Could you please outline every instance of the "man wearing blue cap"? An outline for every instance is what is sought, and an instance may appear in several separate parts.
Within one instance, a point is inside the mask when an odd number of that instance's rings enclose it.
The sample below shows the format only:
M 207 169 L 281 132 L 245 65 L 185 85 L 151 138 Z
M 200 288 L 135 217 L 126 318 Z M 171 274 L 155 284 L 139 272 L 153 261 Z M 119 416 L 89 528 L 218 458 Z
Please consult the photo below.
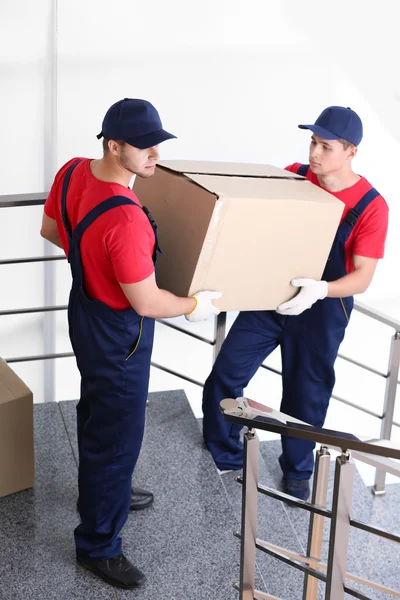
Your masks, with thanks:
M 351 108 L 332 106 L 324 110 L 314 124 L 298 126 L 312 131 L 308 165 L 294 164 L 287 167 L 289 171 L 300 174 L 316 185 L 326 190 L 344 203 L 344 211 L 321 282 L 303 278 L 293 280 L 292 285 L 299 290 L 293 299 L 280 305 L 275 311 L 252 311 L 240 313 L 228 334 L 204 387 L 203 402 L 203 431 L 205 442 L 220 470 L 241 469 L 243 461 L 243 446 L 240 440 L 240 426 L 225 422 L 219 410 L 219 402 L 226 397 L 239 397 L 266 357 L 280 344 L 282 359 L 282 392 L 281 411 L 320 428 L 324 423 L 335 380 L 334 364 L 353 306 L 353 295 L 364 292 L 371 283 L 378 260 L 383 258 L 388 221 L 388 208 L 385 201 L 366 179 L 352 171 L 352 163 L 363 135 L 362 121 Z M 314 467 L 313 443 L 288 437 L 282 437 L 282 453 L 279 460 L 283 474 L 282 487 L 285 492 L 306 501 L 310 493 L 309 481 Z
M 130 589 L 144 582 L 144 575 L 123 554 L 119 534 L 130 511 L 146 507 L 153 501 L 153 494 L 136 488 L 131 491 L 132 474 L 140 451 L 143 436 L 155 318 L 183 315 L 190 321 L 199 321 L 219 312 L 211 300 L 221 297 L 219 292 L 202 291 L 191 297 L 179 297 L 158 288 L 155 277 L 155 266 L 158 250 L 157 227 L 149 211 L 141 205 L 129 186 L 132 176 L 152 177 L 159 154 L 159 143 L 176 137 L 164 130 L 158 113 L 152 104 L 144 100 L 126 98 L 112 105 L 105 116 L 99 138 L 103 137 L 103 157 L 98 160 L 74 158 L 61 168 L 56 177 L 45 205 L 41 235 L 64 250 L 70 263 L 73 279 L 68 308 L 70 338 L 81 376 L 81 396 L 77 408 L 77 421 L 79 456 L 79 507 L 81 522 L 75 531 L 77 559 L 80 564 L 114 586 Z

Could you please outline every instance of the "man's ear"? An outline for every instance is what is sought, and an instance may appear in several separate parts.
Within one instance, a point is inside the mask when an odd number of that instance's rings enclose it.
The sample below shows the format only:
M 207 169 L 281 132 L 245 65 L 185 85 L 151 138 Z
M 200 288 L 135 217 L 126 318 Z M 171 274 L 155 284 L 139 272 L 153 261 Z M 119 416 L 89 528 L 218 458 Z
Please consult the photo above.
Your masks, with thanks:
M 108 143 L 108 147 L 110 152 L 114 155 L 119 155 L 119 144 L 114 140 L 109 140 Z
M 356 156 L 358 149 L 358 147 L 353 145 L 351 145 L 348 150 L 348 156 L 351 160 L 352 159 Z

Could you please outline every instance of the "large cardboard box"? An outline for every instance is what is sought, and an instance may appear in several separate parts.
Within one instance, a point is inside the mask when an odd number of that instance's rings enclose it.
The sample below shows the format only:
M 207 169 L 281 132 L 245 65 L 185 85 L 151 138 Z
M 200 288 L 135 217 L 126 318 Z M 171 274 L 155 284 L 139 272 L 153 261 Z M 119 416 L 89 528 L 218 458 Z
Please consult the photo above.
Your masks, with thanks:
M 267 165 L 188 161 L 163 161 L 158 164 L 152 178 L 146 179 L 136 177 L 133 189 L 141 202 L 149 208 L 159 226 L 159 243 L 166 256 L 159 256 L 157 279 L 159 286 L 181 296 L 190 295 L 201 290 L 220 290 L 223 295 L 216 303 L 221 310 L 253 310 L 274 309 L 281 303 L 293 297 L 295 292 L 289 281 L 298 277 L 321 278 L 344 207 L 343 203 L 327 192 L 298 176 L 282 169 Z
M 34 459 L 33 436 L 33 397 L 31 391 L 7 364 L 4 360 L 0 358 L 0 497 L 5 496 L 32 487 L 34 483 Z

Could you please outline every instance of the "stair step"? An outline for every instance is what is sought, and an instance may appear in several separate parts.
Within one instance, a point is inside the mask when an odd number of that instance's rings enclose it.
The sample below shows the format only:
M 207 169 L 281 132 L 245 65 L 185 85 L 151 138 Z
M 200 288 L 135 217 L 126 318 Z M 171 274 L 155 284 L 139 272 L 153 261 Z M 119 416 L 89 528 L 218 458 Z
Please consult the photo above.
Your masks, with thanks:
M 155 504 L 147 510 L 131 514 L 122 532 L 124 553 L 148 575 L 145 586 L 134 591 L 135 600 L 216 600 L 236 600 L 238 596 L 232 585 L 239 580 L 239 546 L 233 535 L 237 525 L 222 483 L 209 453 L 205 450 L 197 423 L 183 390 L 150 394 L 144 443 L 133 481 L 138 486 L 153 490 L 155 494 Z M 35 405 L 36 488 L 0 500 L 0 600 L 72 600 L 99 600 L 132 599 L 132 592 L 113 589 L 76 565 L 73 532 L 78 523 L 76 510 L 77 484 L 75 401 Z

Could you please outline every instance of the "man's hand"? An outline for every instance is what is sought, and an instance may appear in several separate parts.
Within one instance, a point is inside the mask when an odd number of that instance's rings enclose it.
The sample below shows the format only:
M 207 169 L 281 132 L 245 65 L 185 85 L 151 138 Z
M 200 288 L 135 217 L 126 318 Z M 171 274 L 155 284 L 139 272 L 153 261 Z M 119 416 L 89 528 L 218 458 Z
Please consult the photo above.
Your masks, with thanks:
M 219 309 L 213 304 L 212 300 L 220 298 L 222 295 L 222 293 L 217 291 L 201 291 L 193 295 L 193 297 L 196 301 L 196 305 L 191 313 L 185 316 L 186 320 L 193 322 L 197 322 L 205 320 L 212 314 L 217 315 L 220 313 L 220 309 Z
M 301 288 L 298 294 L 293 299 L 278 306 L 277 312 L 282 315 L 298 315 L 310 308 L 316 301 L 324 299 L 327 295 L 328 291 L 328 283 L 325 281 L 317 281 L 312 279 L 302 278 L 294 279 L 290 282 L 294 287 Z

